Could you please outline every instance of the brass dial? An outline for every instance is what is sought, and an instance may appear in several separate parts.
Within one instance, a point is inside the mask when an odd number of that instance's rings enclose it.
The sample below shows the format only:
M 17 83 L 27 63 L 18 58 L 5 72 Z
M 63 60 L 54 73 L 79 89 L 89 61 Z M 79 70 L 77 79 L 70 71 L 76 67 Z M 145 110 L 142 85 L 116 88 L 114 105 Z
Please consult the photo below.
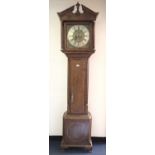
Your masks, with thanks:
M 81 48 L 85 46 L 89 41 L 90 36 L 89 38 L 89 32 L 88 28 L 84 25 L 75 25 L 71 27 L 70 28 L 67 34 L 67 39 L 72 46 L 77 48 Z

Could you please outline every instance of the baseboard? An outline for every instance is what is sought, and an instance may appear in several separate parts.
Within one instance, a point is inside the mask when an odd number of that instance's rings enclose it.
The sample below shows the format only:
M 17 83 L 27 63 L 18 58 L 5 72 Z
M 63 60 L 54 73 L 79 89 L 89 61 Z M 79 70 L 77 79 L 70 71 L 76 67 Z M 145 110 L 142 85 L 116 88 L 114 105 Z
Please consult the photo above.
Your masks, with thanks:
M 49 140 L 61 140 L 62 138 L 62 136 L 49 136 Z
M 92 137 L 92 142 L 99 142 L 106 143 L 106 137 Z
M 92 137 L 92 141 L 95 142 L 99 142 L 106 143 L 106 137 Z M 62 138 L 62 136 L 49 136 L 49 139 L 50 141 L 55 140 L 61 140 Z

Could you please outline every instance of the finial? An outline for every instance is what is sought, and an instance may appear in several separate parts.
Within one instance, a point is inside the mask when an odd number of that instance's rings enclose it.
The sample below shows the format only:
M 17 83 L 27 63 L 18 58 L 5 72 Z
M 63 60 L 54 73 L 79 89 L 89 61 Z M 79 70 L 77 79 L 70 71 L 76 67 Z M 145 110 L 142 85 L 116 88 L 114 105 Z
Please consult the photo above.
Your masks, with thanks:
M 79 10 L 80 4 L 81 3 L 77 2 L 76 6 L 77 8 L 77 10 L 80 14 Z
M 84 11 L 81 4 L 78 2 L 76 2 L 78 3 L 74 5 L 74 8 L 72 12 L 74 14 L 78 13 L 79 14 L 83 14 L 84 12 Z
M 78 1 L 76 5 L 79 6 L 80 4 Z

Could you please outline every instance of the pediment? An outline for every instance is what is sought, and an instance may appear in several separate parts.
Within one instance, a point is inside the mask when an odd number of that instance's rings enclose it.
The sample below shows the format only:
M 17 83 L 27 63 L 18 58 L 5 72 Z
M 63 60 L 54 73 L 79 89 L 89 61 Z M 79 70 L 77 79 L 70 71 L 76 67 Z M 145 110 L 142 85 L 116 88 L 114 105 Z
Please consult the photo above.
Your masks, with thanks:
M 59 16 L 61 21 L 95 21 L 98 14 L 98 13 L 93 11 L 85 6 L 81 4 L 77 3 L 78 4 L 74 5 L 67 9 L 63 11 L 58 13 Z

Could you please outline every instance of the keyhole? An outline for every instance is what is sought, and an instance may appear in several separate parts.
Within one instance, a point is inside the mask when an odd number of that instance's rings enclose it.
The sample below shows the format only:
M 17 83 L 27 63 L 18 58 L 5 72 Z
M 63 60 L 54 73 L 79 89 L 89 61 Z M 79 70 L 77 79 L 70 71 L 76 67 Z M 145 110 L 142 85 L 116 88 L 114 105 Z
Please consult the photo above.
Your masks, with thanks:
M 80 67 L 80 65 L 78 64 L 76 64 L 76 67 Z

